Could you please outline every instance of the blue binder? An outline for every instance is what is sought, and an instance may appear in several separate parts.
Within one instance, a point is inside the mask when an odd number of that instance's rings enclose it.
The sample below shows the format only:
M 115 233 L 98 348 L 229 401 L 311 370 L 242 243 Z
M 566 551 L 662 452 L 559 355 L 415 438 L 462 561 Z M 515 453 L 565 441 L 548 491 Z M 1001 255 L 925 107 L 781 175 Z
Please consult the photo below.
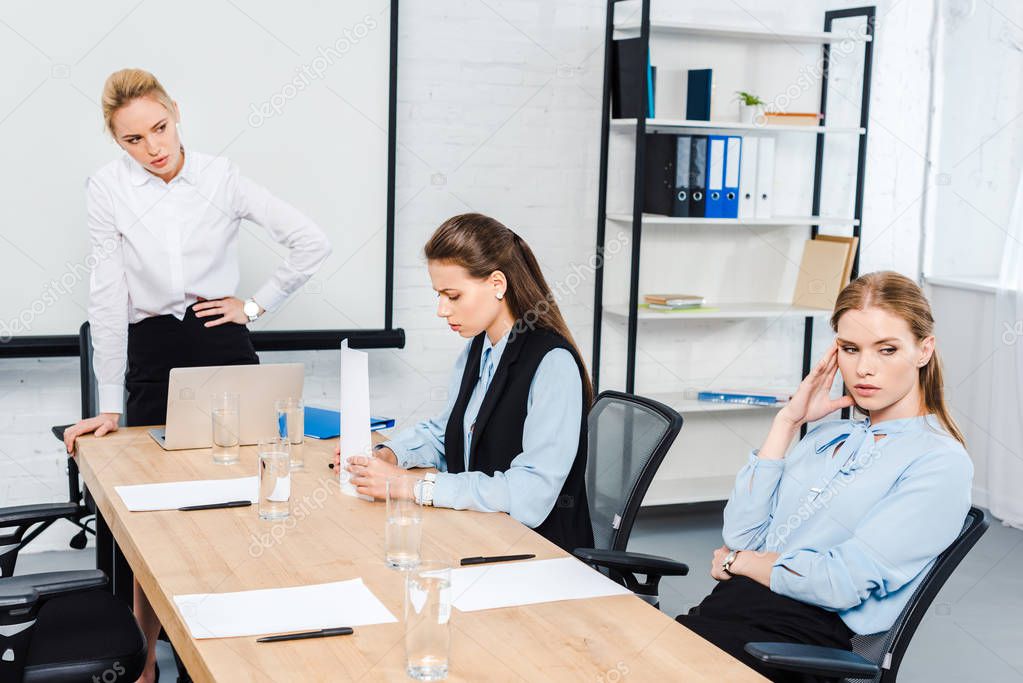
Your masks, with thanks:
M 719 135 L 708 135 L 707 139 L 706 184 L 706 197 L 705 218 L 726 218 L 725 209 L 724 190 L 726 147 L 727 137 Z
M 739 184 L 741 161 L 742 138 L 738 136 L 727 136 L 725 147 L 724 180 L 723 186 L 724 194 L 724 205 L 723 218 L 738 218 L 739 196 Z
M 304 410 L 304 432 L 306 437 L 318 439 L 330 439 L 340 436 L 340 412 L 311 406 L 306 406 Z M 375 431 L 395 426 L 394 418 L 370 417 L 370 430 Z

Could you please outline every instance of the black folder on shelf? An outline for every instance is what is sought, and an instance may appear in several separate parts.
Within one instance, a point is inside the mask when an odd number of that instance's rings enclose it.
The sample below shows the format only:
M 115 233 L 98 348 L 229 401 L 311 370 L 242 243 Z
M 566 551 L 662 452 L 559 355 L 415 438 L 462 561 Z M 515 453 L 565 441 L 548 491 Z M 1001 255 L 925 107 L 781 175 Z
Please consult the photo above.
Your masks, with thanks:
M 692 136 L 688 135 L 677 135 L 674 191 L 672 199 L 672 216 L 679 217 L 690 217 L 692 172 L 691 158 L 692 154 Z
M 706 205 L 707 149 L 707 136 L 703 135 L 691 135 L 689 213 L 689 217 L 704 217 Z
M 665 134 L 646 134 L 645 139 L 644 178 L 644 212 L 672 216 L 676 182 L 676 174 L 677 136 Z
M 647 73 L 648 63 L 646 51 L 641 38 L 613 41 L 611 82 L 612 86 L 612 118 L 644 118 L 650 115 L 648 103 L 643 107 L 643 111 L 639 112 L 639 105 L 642 95 L 643 81 Z

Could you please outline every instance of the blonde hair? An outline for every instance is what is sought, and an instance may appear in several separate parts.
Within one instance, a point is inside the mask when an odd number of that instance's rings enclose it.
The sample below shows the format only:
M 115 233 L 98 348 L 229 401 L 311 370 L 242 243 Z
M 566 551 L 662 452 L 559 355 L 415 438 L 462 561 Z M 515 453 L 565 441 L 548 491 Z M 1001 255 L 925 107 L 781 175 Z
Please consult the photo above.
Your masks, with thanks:
M 839 295 L 830 321 L 833 330 L 837 332 L 838 322 L 845 313 L 851 310 L 863 310 L 870 307 L 879 308 L 899 317 L 907 322 L 915 338 L 920 341 L 933 334 L 934 321 L 929 303 L 917 283 L 901 274 L 891 271 L 880 271 L 862 275 L 845 287 Z M 924 405 L 928 411 L 936 415 L 947 432 L 965 446 L 965 439 L 952 417 L 944 401 L 942 365 L 936 348 L 927 364 L 919 368 L 919 384 L 922 390 Z
M 175 111 L 174 103 L 162 85 L 152 73 L 141 69 L 128 68 L 117 71 L 111 74 L 105 82 L 102 94 L 102 105 L 105 127 L 110 134 L 114 136 L 112 117 L 118 110 L 137 98 L 149 96 L 157 100 L 173 115 Z

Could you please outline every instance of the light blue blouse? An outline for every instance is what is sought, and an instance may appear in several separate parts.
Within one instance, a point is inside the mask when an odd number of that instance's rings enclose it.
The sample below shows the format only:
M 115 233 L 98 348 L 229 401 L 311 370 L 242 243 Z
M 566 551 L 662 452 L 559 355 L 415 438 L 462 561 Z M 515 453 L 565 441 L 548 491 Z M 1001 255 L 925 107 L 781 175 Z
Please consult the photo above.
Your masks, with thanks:
M 877 633 L 889 629 L 935 559 L 960 533 L 971 502 L 972 462 L 962 445 L 941 428 L 935 414 L 870 424 L 869 419 L 828 421 L 815 427 L 781 460 L 760 460 L 755 449 L 740 472 L 724 513 L 723 541 L 729 548 L 780 552 L 771 574 L 772 591 L 837 612 L 849 628 L 859 634 Z M 875 434 L 887 435 L 875 443 Z
M 582 411 L 582 382 L 577 365 L 571 353 L 564 349 L 553 349 L 543 357 L 531 382 L 522 439 L 523 451 L 513 459 L 509 470 L 489 476 L 479 471 L 448 473 L 444 452 L 445 431 L 451 411 L 458 395 L 471 344 L 470 340 L 458 357 L 450 378 L 447 405 L 441 414 L 400 432 L 385 444 L 395 452 L 399 465 L 404 468 L 436 467 L 439 471 L 434 492 L 434 505 L 439 507 L 505 512 L 529 527 L 536 527 L 545 520 L 553 508 L 577 454 Z M 485 336 L 481 356 L 480 373 L 466 408 L 463 424 L 465 466 L 467 470 L 473 425 L 508 341 L 507 333 L 495 346 Z

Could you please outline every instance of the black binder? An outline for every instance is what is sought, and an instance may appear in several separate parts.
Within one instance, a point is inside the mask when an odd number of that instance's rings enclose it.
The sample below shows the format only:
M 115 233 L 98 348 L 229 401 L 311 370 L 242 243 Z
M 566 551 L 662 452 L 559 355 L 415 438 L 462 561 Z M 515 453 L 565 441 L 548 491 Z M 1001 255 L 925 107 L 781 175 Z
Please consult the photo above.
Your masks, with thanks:
M 677 136 L 660 134 L 646 134 L 645 139 L 644 176 L 644 212 L 669 216 L 673 215 L 673 202 L 675 194 L 676 174 Z
M 705 195 L 706 189 L 707 159 L 707 136 L 701 135 L 691 136 L 689 215 L 691 217 L 705 217 L 706 199 Z
M 692 139 L 690 135 L 677 135 L 674 192 L 672 199 L 672 210 L 671 215 L 677 217 L 690 217 L 690 200 Z

